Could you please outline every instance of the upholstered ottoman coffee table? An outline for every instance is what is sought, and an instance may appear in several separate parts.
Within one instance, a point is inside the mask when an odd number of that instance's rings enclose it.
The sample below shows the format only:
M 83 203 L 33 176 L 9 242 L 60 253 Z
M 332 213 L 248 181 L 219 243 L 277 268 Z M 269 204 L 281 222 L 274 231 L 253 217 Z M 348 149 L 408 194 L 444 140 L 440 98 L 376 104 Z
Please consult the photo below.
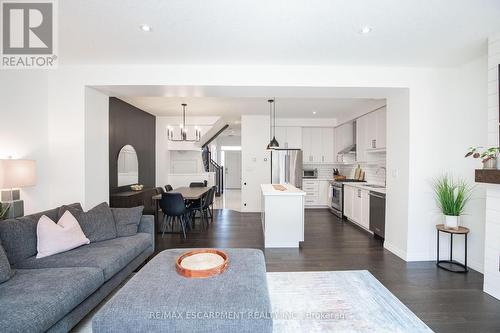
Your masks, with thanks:
M 267 286 L 265 262 L 263 254 L 260 250 L 248 249 L 223 249 L 228 255 L 229 266 L 222 274 L 206 278 L 186 278 L 178 274 L 175 267 L 176 258 L 190 249 L 171 249 L 159 253 L 125 284 L 95 315 L 92 323 L 93 333 L 118 332 L 235 332 L 272 332 L 271 306 Z

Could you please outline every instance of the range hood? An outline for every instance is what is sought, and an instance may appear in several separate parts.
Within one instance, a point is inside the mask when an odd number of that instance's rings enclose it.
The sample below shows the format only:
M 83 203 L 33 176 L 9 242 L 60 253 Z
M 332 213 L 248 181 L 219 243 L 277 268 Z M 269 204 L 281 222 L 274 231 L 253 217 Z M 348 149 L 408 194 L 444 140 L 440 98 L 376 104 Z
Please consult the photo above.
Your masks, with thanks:
M 337 154 L 343 154 L 356 153 L 356 144 L 352 144 L 345 148 L 338 152 L 340 153 Z
M 352 139 L 351 144 L 348 145 L 343 149 L 338 152 L 339 155 L 356 153 L 356 126 L 356 121 L 355 121 L 353 122 L 352 123 Z

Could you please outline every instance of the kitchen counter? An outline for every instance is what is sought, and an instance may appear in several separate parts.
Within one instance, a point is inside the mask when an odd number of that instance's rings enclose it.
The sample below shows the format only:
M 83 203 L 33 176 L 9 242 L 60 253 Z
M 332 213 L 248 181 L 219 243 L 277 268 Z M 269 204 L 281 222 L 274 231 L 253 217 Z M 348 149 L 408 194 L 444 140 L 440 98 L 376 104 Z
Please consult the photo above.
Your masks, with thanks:
M 386 194 L 386 189 L 385 187 L 379 188 L 381 187 L 371 187 L 368 185 L 376 185 L 381 186 L 377 184 L 358 182 L 360 183 L 352 182 L 346 182 L 345 181 L 344 186 L 349 186 L 375 192 L 383 194 Z
M 305 196 L 306 192 L 300 189 L 288 184 L 279 184 L 286 188 L 286 190 L 284 191 L 276 190 L 272 185 L 274 184 L 261 184 L 261 189 L 264 196 L 271 195 L 283 196 L 296 195 L 300 195 Z
M 299 243 L 304 241 L 304 205 L 306 192 L 288 184 L 282 185 L 287 189 L 283 191 L 277 190 L 270 184 L 262 184 L 261 189 L 262 193 L 261 218 L 264 235 L 264 240 L 265 248 L 276 248 L 299 247 Z

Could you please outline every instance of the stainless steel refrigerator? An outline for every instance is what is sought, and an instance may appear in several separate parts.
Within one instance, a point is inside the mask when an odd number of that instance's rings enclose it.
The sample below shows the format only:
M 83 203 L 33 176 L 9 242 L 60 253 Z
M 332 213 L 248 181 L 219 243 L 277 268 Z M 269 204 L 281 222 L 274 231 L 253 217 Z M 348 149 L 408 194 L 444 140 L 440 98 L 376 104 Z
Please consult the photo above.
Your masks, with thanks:
M 302 188 L 302 178 L 303 174 L 302 165 L 302 150 L 298 149 L 274 149 L 271 153 L 271 182 L 274 184 L 290 184 L 298 188 Z

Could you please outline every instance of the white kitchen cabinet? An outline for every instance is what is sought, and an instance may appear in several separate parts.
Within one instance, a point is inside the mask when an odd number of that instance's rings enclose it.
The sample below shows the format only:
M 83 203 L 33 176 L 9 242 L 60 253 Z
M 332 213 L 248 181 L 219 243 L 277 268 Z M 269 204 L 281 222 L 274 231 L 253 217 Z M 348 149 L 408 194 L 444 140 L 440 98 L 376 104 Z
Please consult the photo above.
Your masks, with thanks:
M 302 141 L 303 159 L 303 163 L 305 164 L 309 163 L 313 163 L 312 142 L 312 134 L 313 128 L 302 128 Z
M 316 128 L 312 130 L 311 135 L 311 150 L 313 158 L 313 163 L 319 164 L 322 163 L 323 152 L 322 137 L 322 129 L 320 128 Z
M 386 109 L 384 108 L 379 110 L 372 112 L 360 118 L 360 119 L 364 118 L 364 120 L 368 126 L 365 126 L 365 138 L 364 143 L 367 151 L 378 149 L 382 149 L 386 148 Z
M 297 126 L 293 126 L 295 127 L 286 127 L 286 142 L 288 146 L 288 147 L 285 148 L 296 149 L 302 149 L 302 128 Z
M 360 225 L 366 229 L 369 229 L 370 225 L 369 224 L 370 204 L 370 198 L 369 191 L 367 190 L 361 190 L 361 212 Z
M 275 135 L 278 142 L 281 148 L 288 149 L 302 149 L 302 131 L 301 127 L 291 126 L 290 127 L 278 126 L 275 130 Z
M 369 113 L 361 117 L 356 120 L 356 162 L 365 162 L 370 160 L 370 152 L 384 150 L 386 147 L 386 109 L 382 107 L 382 109 Z
M 366 133 L 368 125 L 366 117 L 362 117 L 357 119 L 356 124 L 356 161 L 359 162 L 363 162 L 367 161 L 366 151 L 368 147 L 367 144 Z
M 353 201 L 352 218 L 351 219 L 355 222 L 359 223 L 361 222 L 362 214 L 362 190 L 358 188 L 353 188 L 354 192 Z
M 329 180 L 308 179 L 303 181 L 302 190 L 306 192 L 305 205 L 310 207 L 313 206 L 320 207 L 324 207 L 329 205 L 329 198 L 328 194 L 329 188 Z
M 335 162 L 334 153 L 334 128 L 318 128 L 320 127 L 312 128 L 304 127 L 302 130 L 302 139 L 303 161 L 304 164 L 330 164 Z
M 375 112 L 376 114 L 377 133 L 376 138 L 376 148 L 386 148 L 386 137 L 387 127 L 386 123 L 387 119 L 386 112 L 386 107 Z
M 354 187 L 348 186 L 344 186 L 343 204 L 343 208 L 344 214 L 347 218 L 352 219 L 353 213 L 353 204 L 354 196 L 355 192 Z
M 327 180 L 320 180 L 319 183 L 319 203 L 320 205 L 329 206 L 329 181 Z
M 362 189 L 357 187 L 346 185 L 348 186 L 344 186 L 344 214 L 350 221 L 354 222 L 369 231 L 369 199 L 369 190 Z
M 334 157 L 334 129 L 332 128 L 322 128 L 321 130 L 322 152 L 322 162 L 328 164 L 334 163 L 336 160 Z

